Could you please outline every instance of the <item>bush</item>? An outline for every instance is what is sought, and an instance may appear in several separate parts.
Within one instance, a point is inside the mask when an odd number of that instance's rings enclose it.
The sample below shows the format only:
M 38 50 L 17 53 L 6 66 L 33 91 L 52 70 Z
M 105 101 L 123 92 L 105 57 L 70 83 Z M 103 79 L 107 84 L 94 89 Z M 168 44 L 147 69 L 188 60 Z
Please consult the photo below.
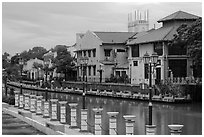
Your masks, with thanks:
M 15 97 L 13 96 L 2 96 L 2 102 L 9 103 L 7 104 L 14 105 L 15 103 Z

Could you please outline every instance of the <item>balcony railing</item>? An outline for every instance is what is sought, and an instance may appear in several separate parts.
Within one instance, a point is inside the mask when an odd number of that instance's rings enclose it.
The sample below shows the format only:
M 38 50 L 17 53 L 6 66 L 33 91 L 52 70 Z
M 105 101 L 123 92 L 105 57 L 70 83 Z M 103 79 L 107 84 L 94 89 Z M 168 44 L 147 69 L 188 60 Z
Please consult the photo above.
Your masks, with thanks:
M 202 84 L 202 78 L 187 77 L 173 77 L 175 78 L 170 78 L 166 79 L 166 83 L 167 81 L 172 83 L 175 84 Z

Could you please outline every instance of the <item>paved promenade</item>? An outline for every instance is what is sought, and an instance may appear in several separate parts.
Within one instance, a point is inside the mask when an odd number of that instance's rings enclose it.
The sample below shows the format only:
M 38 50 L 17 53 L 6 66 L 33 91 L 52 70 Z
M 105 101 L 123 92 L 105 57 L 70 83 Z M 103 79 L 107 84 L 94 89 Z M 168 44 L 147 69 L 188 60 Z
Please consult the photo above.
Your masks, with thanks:
M 41 132 L 33 127 L 24 122 L 17 118 L 12 116 L 12 115 L 7 114 L 4 112 L 2 112 L 2 135 L 46 135 L 42 132 Z
M 28 111 L 26 111 L 22 109 L 15 108 L 13 105 L 9 105 L 5 103 L 2 103 L 2 110 L 4 114 L 8 114 L 21 120 L 22 121 L 23 121 L 40 131 L 44 133 L 44 134 L 51 135 L 92 135 L 91 133 L 81 132 L 80 133 L 78 128 L 74 129 L 71 129 L 69 124 L 62 124 L 58 121 L 50 121 L 50 118 L 43 118 L 42 115 L 37 115 Z M 47 126 L 47 123 L 50 123 L 50 126 Z M 59 125 L 60 126 L 57 126 L 55 125 Z M 20 112 L 21 114 L 18 113 Z M 4 126 L 4 123 L 3 124 Z M 23 136 L 23 133 L 22 134 Z

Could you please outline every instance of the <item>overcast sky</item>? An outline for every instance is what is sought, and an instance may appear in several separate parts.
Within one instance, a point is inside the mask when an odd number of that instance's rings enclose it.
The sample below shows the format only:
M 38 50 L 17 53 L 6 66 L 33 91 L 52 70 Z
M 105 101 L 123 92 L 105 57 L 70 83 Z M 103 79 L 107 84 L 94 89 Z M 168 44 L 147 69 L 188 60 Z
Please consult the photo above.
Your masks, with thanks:
M 198 3 L 188 3 L 190 2 L 183 3 L 89 3 L 70 3 L 72 2 L 64 3 L 29 3 L 7 3 L 3 2 L 2 5 L 2 49 L 2 53 L 7 52 L 13 55 L 16 53 L 24 51 L 36 46 L 42 46 L 48 49 L 52 48 L 56 45 L 73 45 L 76 41 L 76 33 L 86 32 L 87 30 L 96 31 L 127 31 L 128 13 L 132 12 L 135 10 L 144 10 L 148 9 L 149 13 L 150 29 L 153 28 L 153 24 L 156 24 L 156 29 L 162 25 L 155 22 L 158 20 L 170 14 L 179 10 L 185 11 L 202 17 L 202 4 L 197 2 Z

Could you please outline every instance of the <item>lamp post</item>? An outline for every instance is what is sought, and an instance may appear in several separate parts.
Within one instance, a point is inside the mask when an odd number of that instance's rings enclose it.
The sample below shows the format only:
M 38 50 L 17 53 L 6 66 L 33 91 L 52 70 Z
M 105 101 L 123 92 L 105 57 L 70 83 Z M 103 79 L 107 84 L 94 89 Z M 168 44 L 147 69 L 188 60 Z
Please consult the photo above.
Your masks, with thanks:
M 22 58 L 19 59 L 20 71 L 20 84 L 21 82 L 20 89 L 20 94 L 22 94 L 22 74 L 24 62 Z
M 99 67 L 98 71 L 100 74 L 100 83 L 102 83 L 102 72 L 103 74 L 102 64 L 100 64 L 100 69 Z
M 5 84 L 4 82 L 5 86 L 4 85 L 5 88 L 5 96 L 7 96 L 7 74 L 6 72 L 5 79 Z
M 46 72 L 45 85 L 46 89 L 45 94 L 45 101 L 49 100 L 48 99 L 48 92 L 47 87 L 48 85 L 47 80 L 47 76 L 48 70 L 49 60 L 47 60 L 43 63 L 45 63 L 45 72 Z
M 80 64 L 82 65 L 83 73 L 83 91 L 82 98 L 83 96 L 82 102 L 83 100 L 82 105 L 83 105 L 82 108 L 85 109 L 85 84 L 84 86 L 85 78 L 85 72 L 86 74 L 86 85 L 87 83 L 87 76 L 86 69 L 84 69 L 88 67 L 87 66 L 89 58 L 87 57 L 81 57 L 80 60 Z
M 157 61 L 158 61 L 158 57 L 157 53 L 153 53 L 150 57 L 149 54 L 146 52 L 143 57 L 144 63 L 149 65 L 149 106 L 148 104 L 149 108 L 149 125 L 152 125 L 152 74 L 151 69 L 152 71 L 152 65 L 156 65 Z

